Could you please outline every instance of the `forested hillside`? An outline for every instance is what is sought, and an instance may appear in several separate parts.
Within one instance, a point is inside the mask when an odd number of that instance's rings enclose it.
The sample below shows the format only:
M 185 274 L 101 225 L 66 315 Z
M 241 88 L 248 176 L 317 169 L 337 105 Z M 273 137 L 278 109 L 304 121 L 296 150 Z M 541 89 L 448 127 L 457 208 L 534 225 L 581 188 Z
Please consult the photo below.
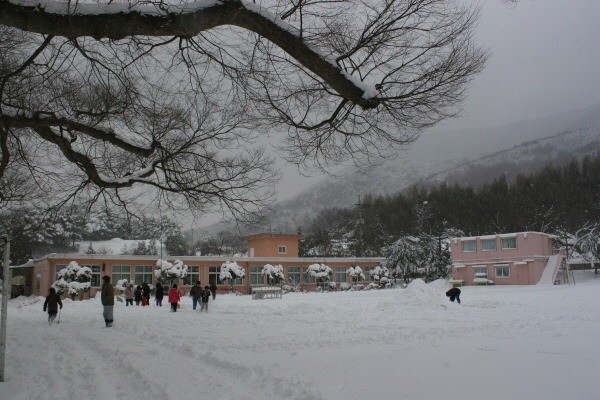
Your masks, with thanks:
M 334 255 L 381 255 L 383 248 L 401 236 L 428 232 L 435 235 L 449 229 L 461 230 L 467 235 L 477 235 L 523 231 L 535 231 L 554 232 L 559 229 L 574 231 L 588 222 L 600 222 L 600 155 L 573 161 L 562 167 L 547 166 L 535 173 L 528 175 L 519 174 L 513 181 L 501 176 L 477 188 L 442 183 L 434 187 L 413 186 L 407 190 L 394 195 L 364 196 L 359 205 L 351 208 L 337 208 L 324 210 L 317 215 L 304 233 L 306 237 L 301 249 L 302 254 L 327 256 Z

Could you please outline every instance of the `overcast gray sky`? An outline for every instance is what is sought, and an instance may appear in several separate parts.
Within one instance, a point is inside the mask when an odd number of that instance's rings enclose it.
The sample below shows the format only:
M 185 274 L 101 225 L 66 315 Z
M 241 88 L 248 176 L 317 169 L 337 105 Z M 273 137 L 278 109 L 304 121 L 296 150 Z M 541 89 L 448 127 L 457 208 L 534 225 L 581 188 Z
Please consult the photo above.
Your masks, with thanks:
M 472 82 L 464 106 L 463 116 L 449 121 L 433 130 L 497 126 L 517 121 L 547 116 L 559 112 L 583 108 L 600 103 L 600 0 L 520 0 L 517 5 L 507 5 L 501 0 L 480 1 L 482 11 L 476 37 L 479 44 L 490 50 L 491 56 L 485 70 Z M 278 199 L 282 200 L 291 197 L 322 178 L 320 174 L 309 178 L 301 177 L 292 166 L 282 165 L 283 178 L 278 187 Z
M 600 0 L 521 0 L 515 5 L 507 5 L 501 0 L 481 0 L 481 16 L 476 35 L 478 43 L 489 50 L 491 55 L 486 68 L 472 83 L 463 106 L 463 116 L 444 123 L 433 130 L 498 126 L 517 121 L 542 117 L 565 111 L 584 108 L 600 103 Z M 300 176 L 294 167 L 281 163 L 282 179 L 277 187 L 279 200 L 286 200 L 324 177 L 318 174 L 309 178 Z M 197 227 L 204 224 L 196 222 Z

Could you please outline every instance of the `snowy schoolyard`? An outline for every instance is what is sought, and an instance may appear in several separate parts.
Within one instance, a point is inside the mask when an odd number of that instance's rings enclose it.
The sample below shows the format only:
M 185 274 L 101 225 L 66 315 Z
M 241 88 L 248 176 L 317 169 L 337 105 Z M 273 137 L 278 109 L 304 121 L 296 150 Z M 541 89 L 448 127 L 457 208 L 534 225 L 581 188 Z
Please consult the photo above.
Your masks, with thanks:
M 47 326 L 47 314 L 42 312 L 43 298 L 18 298 L 10 301 L 7 345 L 6 382 L 0 384 L 0 399 L 142 399 L 146 400 L 217 399 L 412 399 L 524 399 L 600 399 L 600 280 L 591 272 L 579 272 L 575 285 L 545 286 L 463 287 L 460 305 L 449 302 L 443 293 L 448 289 L 443 280 L 427 284 L 417 280 L 404 289 L 355 292 L 287 294 L 282 299 L 252 300 L 250 296 L 220 295 L 209 306 L 208 314 L 192 310 L 190 298 L 184 297 L 180 311 L 172 314 L 167 307 L 126 307 L 122 302 L 115 305 L 115 327 L 105 328 L 99 299 L 75 302 L 65 299 L 59 325 Z

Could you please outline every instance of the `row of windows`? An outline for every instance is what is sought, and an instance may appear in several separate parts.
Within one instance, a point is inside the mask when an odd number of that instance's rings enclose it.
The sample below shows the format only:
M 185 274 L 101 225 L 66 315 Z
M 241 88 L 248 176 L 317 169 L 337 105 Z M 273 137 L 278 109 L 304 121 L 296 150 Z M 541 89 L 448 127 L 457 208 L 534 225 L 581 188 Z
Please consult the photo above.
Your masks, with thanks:
M 305 283 L 316 283 L 316 278 L 306 273 L 306 267 L 288 267 L 287 270 L 286 278 L 298 284 Z M 144 282 L 152 283 L 154 274 L 152 266 L 136 266 L 133 268 L 134 274 L 134 284 L 140 285 Z M 116 265 L 112 267 L 111 282 L 115 283 L 125 279 L 129 281 L 131 278 L 132 267 L 127 265 Z M 265 284 L 265 279 L 262 274 L 263 266 L 254 266 L 250 268 L 248 277 L 250 281 L 250 285 Z M 184 284 L 193 284 L 200 279 L 200 267 L 196 266 L 188 266 L 188 274 L 184 280 Z M 89 267 L 92 271 L 91 287 L 101 287 L 100 278 L 101 266 L 87 265 L 82 265 L 82 267 Z M 209 266 L 209 283 L 224 284 L 230 282 L 224 282 L 219 279 L 220 271 L 220 266 Z M 347 282 L 346 267 L 333 267 L 333 280 L 338 283 Z M 363 271 L 366 281 L 375 281 L 370 273 L 371 267 L 364 267 Z M 242 278 L 236 278 L 233 283 L 235 285 L 241 285 L 245 283 Z M 58 272 L 66 267 L 66 265 L 57 265 L 56 269 L 58 278 Z
M 493 239 L 481 239 L 480 241 L 481 251 L 492 251 L 496 250 L 497 242 L 495 238 Z M 502 250 L 513 249 L 517 248 L 516 237 L 508 237 L 506 238 L 502 238 L 501 241 Z M 462 252 L 477 252 L 477 244 L 476 240 L 470 240 L 468 241 L 462 241 Z
M 506 278 L 510 277 L 510 268 L 508 264 L 506 265 L 500 265 L 494 266 L 495 278 Z M 488 273 L 488 268 L 485 266 L 478 267 L 472 267 L 473 273 L 473 278 L 480 277 L 487 277 Z

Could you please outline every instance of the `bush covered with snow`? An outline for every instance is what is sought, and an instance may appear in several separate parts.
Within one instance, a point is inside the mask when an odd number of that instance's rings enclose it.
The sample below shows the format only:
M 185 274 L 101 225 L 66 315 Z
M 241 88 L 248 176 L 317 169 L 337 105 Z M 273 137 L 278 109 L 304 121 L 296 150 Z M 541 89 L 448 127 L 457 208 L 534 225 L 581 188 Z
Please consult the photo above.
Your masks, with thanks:
M 58 279 L 52 286 L 60 296 L 66 292 L 73 298 L 79 294 L 90 289 L 92 272 L 89 267 L 80 267 L 78 263 L 72 260 L 66 267 L 58 271 Z
M 157 270 L 155 270 L 155 275 L 159 281 L 164 282 L 169 282 L 170 285 L 176 280 L 187 277 L 188 271 L 188 266 L 184 264 L 181 260 L 176 260 L 173 264 L 165 260 L 159 259 L 157 262 Z
M 270 264 L 266 264 L 262 270 L 262 275 L 267 277 L 268 284 L 279 285 L 285 279 L 282 265 L 276 265 L 274 266 Z
M 241 279 L 245 276 L 245 269 L 235 262 L 228 261 L 224 263 L 221 266 L 219 278 L 222 281 L 229 280 L 231 286 L 233 286 L 234 280 L 238 278 Z

